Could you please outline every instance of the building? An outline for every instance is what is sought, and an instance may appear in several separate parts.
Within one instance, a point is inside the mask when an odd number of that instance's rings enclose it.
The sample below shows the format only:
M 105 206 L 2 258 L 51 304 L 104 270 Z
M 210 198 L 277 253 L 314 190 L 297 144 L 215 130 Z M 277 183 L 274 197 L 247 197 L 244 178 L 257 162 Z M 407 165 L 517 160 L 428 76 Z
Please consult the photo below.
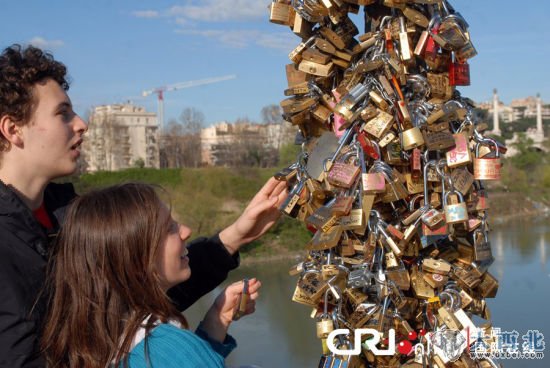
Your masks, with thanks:
M 497 107 L 499 119 L 499 122 L 510 123 L 523 119 L 530 118 L 536 118 L 537 114 L 537 97 L 529 96 L 525 98 L 513 99 L 509 105 L 505 105 L 502 101 L 499 100 L 495 89 L 493 96 L 493 101 L 489 102 L 479 103 L 477 107 L 488 111 L 489 116 L 494 120 L 495 101 L 497 103 Z M 543 120 L 550 120 L 550 104 L 541 104 L 541 114 Z
M 268 155 L 276 155 L 283 144 L 293 141 L 296 133 L 296 128 L 285 123 L 273 124 L 255 124 L 245 123 L 231 124 L 225 121 L 201 130 L 201 150 L 202 162 L 204 165 L 217 166 L 233 166 L 238 162 L 242 162 L 240 158 L 249 154 L 253 151 L 259 151 L 259 154 Z
M 534 108 L 531 106 L 527 106 L 527 109 L 534 110 L 534 115 L 536 118 L 536 128 L 530 128 L 525 132 L 525 136 L 533 142 L 532 148 L 537 149 L 542 151 L 546 151 L 546 147 L 543 143 L 547 140 L 544 135 L 543 122 L 543 108 L 542 101 L 539 94 L 534 100 L 535 105 Z M 517 133 L 514 133 L 512 139 L 506 140 L 506 144 L 509 148 L 507 152 L 507 156 L 510 157 L 516 155 L 518 152 L 514 145 L 518 140 L 519 138 Z M 497 120 L 497 127 L 498 125 L 498 118 Z
M 108 171 L 114 171 L 132 167 L 144 167 L 159 168 L 159 134 L 157 117 L 155 113 L 148 112 L 142 107 L 129 103 L 125 104 L 102 105 L 94 108 L 89 117 L 89 130 L 86 136 L 83 149 L 88 171 L 92 172 L 101 170 Z

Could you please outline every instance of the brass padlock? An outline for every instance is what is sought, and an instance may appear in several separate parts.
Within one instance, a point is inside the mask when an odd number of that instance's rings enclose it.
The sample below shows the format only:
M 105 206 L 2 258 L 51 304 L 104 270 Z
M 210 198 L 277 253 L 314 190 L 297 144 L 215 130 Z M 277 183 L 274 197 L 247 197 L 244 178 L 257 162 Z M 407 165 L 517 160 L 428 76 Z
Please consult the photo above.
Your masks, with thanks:
M 451 180 L 454 186 L 454 188 L 464 195 L 468 193 L 473 184 L 474 180 L 474 175 L 471 174 L 465 166 L 460 168 L 456 168 L 451 171 Z
M 378 139 L 380 139 L 390 130 L 392 125 L 394 121 L 394 117 L 390 114 L 383 110 L 377 109 L 377 113 L 376 116 L 367 121 L 363 128 L 363 130 L 370 134 Z
M 316 210 L 313 214 L 306 219 L 306 224 L 310 225 L 323 232 L 327 232 L 336 222 L 338 218 L 332 212 L 331 208 L 326 206 L 322 206 Z
M 270 6 L 270 22 L 277 24 L 290 26 L 291 16 L 291 9 L 292 9 L 291 5 L 285 2 L 281 1 L 274 0 Z
M 333 215 L 338 216 L 343 216 L 348 215 L 352 207 L 354 200 L 354 198 L 348 195 L 344 195 L 336 197 L 334 202 L 330 207 Z
M 316 326 L 317 337 L 321 339 L 326 339 L 330 333 L 334 330 L 334 325 L 333 321 L 330 317 L 328 311 L 328 293 L 331 291 L 327 289 L 325 293 L 325 300 L 323 308 L 323 313 L 319 321 L 317 321 Z
M 430 258 L 425 258 L 422 263 L 422 270 L 443 275 L 448 275 L 451 270 L 451 266 L 449 263 L 445 261 L 440 259 L 438 260 Z
M 422 272 L 417 270 L 416 268 L 411 268 L 411 283 L 414 293 L 416 297 L 422 299 L 426 299 L 426 300 L 435 296 L 434 289 L 430 285 L 426 283 L 423 277 L 424 276 Z
M 495 145 L 495 153 L 496 157 L 492 158 L 480 157 L 479 154 L 479 150 L 481 143 L 476 144 L 476 156 L 473 161 L 474 167 L 474 179 L 479 180 L 501 180 L 501 163 L 499 149 L 496 141 L 490 139 L 486 139 Z
M 333 71 L 334 63 L 330 62 L 326 64 L 321 64 L 305 60 L 302 60 L 299 64 L 298 69 L 307 73 L 317 76 L 326 77 L 330 75 Z
M 332 226 L 327 232 L 317 231 L 311 240 L 306 246 L 306 250 L 324 250 L 336 247 L 342 235 L 342 228 L 339 226 Z
M 400 135 L 401 145 L 405 151 L 413 149 L 424 145 L 424 138 L 421 131 L 419 127 L 414 127 L 401 132 Z
M 305 271 L 301 278 L 299 279 L 294 293 L 292 299 L 295 302 L 314 307 L 316 307 L 326 289 L 329 287 L 325 282 L 321 280 L 320 272 L 315 270 Z

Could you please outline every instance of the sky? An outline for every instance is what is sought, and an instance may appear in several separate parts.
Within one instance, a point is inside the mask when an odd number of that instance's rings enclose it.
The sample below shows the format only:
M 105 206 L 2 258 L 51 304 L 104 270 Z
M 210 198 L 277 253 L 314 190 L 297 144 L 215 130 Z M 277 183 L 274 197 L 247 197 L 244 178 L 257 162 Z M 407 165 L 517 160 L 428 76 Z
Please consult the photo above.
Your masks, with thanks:
M 93 106 L 131 101 L 151 111 L 157 112 L 156 96 L 141 97 L 142 91 L 172 84 L 235 74 L 236 79 L 165 93 L 165 121 L 177 118 L 185 108 L 192 107 L 204 113 L 206 126 L 222 120 L 232 121 L 244 117 L 259 122 L 262 107 L 278 103 L 285 97 L 283 92 L 286 87 L 285 65 L 289 63 L 288 54 L 300 41 L 289 28 L 269 22 L 268 0 L 47 0 L 0 0 L 0 47 L 4 48 L 14 43 L 35 45 L 52 52 L 54 57 L 67 65 L 72 82 L 69 94 L 78 113 L 84 116 Z M 550 101 L 550 26 L 550 2 L 545 0 L 456 0 L 450 2 L 469 23 L 472 40 L 479 54 L 469 61 L 471 70 L 471 86 L 459 88 L 462 94 L 479 102 L 491 100 L 493 88 L 497 88 L 502 101 L 509 104 L 512 99 L 541 94 L 543 101 Z M 355 18 L 358 29 L 363 30 L 362 20 Z

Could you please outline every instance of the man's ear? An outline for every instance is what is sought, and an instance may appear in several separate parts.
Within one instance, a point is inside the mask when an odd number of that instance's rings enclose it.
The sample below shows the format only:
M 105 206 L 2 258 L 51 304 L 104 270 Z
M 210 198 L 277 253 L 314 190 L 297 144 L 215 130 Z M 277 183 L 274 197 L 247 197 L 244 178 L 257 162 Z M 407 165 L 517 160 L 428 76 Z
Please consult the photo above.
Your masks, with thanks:
M 21 147 L 23 143 L 21 128 L 20 126 L 16 124 L 14 120 L 8 115 L 4 115 L 0 117 L 0 133 L 7 141 L 9 146 L 13 145 Z

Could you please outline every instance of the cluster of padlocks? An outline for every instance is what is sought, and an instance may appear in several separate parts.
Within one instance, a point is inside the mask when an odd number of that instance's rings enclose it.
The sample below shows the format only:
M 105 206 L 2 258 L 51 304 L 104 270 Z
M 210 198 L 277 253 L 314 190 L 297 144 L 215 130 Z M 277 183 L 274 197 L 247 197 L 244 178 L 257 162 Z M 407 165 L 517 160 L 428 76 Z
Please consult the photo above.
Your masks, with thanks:
M 468 59 L 476 55 L 468 30 L 468 23 L 444 0 L 295 0 L 272 2 L 270 9 L 271 22 L 287 26 L 303 40 L 288 56 L 292 62 L 287 67 L 288 88 L 281 105 L 286 121 L 299 127 L 303 150 L 296 162 L 275 175 L 289 184 L 289 196 L 280 208 L 283 213 L 304 222 L 313 234 L 304 260 L 290 271 L 299 277 L 293 300 L 313 308 L 312 317 L 317 320 L 317 336 L 322 340 L 323 354 L 318 367 L 487 367 L 496 365 L 491 359 L 473 359 L 468 352 L 476 328 L 471 315 L 481 316 L 490 326 L 490 315 L 485 299 L 496 296 L 498 281 L 487 271 L 493 260 L 488 238 L 487 205 L 483 181 L 500 179 L 500 154 L 505 153 L 505 146 L 483 135 L 486 125 L 477 121 L 471 100 L 461 96 L 455 87 L 470 84 Z M 368 342 L 354 340 L 354 331 L 367 328 L 378 331 L 382 337 L 376 348 L 390 348 L 394 336 L 399 345 L 394 354 L 381 356 Z M 360 34 L 349 13 L 358 14 L 362 10 L 365 14 L 365 34 Z M 337 355 L 331 347 L 351 349 L 361 342 L 360 355 Z M 350 330 L 327 342 L 328 335 L 336 329 Z

